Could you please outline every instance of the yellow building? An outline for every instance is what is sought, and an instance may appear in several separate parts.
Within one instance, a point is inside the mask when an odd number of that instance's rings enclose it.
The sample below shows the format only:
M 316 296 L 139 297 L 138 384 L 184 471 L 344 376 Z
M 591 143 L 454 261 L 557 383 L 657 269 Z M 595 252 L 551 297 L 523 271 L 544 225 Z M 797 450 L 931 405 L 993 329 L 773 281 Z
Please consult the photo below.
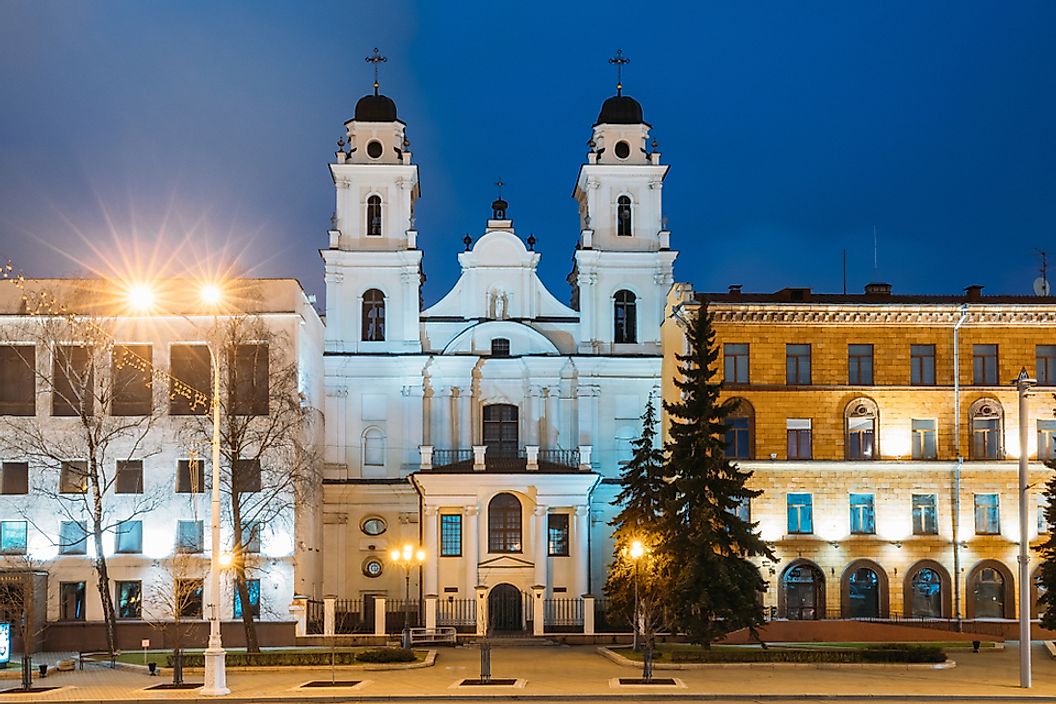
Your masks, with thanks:
M 727 437 L 728 454 L 754 473 L 749 486 L 765 492 L 745 508 L 776 552 L 777 562 L 761 564 L 770 586 L 765 603 L 778 618 L 898 617 L 1016 618 L 1017 608 L 1019 412 L 1014 380 L 1023 368 L 1039 382 L 1028 402 L 1030 477 L 1028 538 L 1034 546 L 1048 529 L 1043 519 L 1044 484 L 1051 472 L 1041 462 L 1056 455 L 1056 388 L 1056 297 L 981 296 L 981 287 L 970 287 L 963 296 L 895 296 L 887 284 L 870 284 L 864 294 L 830 295 L 790 287 L 771 294 L 748 294 L 733 286 L 728 293 L 694 293 L 689 285 L 676 285 L 670 293 L 662 335 L 664 398 L 672 399 L 678 354 L 685 349 L 684 326 L 707 300 L 720 350 L 723 396 L 740 400 Z M 1037 555 L 1031 554 L 1030 572 L 1036 575 Z

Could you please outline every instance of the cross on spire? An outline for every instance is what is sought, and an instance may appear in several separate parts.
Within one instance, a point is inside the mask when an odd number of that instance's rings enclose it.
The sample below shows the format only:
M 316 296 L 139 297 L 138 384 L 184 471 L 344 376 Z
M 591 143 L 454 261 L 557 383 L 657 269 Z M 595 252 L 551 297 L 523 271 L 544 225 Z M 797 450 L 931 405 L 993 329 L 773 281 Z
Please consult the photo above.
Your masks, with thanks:
M 374 77 L 374 81 L 373 85 L 374 89 L 374 94 L 378 96 L 379 90 L 379 83 L 378 79 L 379 65 L 381 63 L 387 62 L 387 58 L 381 55 L 378 48 L 374 47 L 372 55 L 365 58 L 365 61 L 373 65 Z
M 630 59 L 623 56 L 622 49 L 618 49 L 615 57 L 613 57 L 608 60 L 610 64 L 615 64 L 617 69 L 617 95 L 622 95 L 622 69 L 623 65 L 630 63 Z
M 498 189 L 498 197 L 501 201 L 502 197 L 502 189 L 505 183 L 500 176 L 495 183 Z

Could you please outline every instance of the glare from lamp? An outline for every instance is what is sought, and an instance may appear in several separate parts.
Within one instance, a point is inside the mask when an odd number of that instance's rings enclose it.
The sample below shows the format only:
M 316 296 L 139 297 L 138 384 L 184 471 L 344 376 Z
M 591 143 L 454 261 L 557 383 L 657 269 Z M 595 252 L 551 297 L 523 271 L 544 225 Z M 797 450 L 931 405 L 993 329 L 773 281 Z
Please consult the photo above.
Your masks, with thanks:
M 634 540 L 631 545 L 629 553 L 632 559 L 636 560 L 644 555 L 645 549 L 643 543 L 639 540 Z
M 425 561 L 426 554 L 424 549 L 419 549 L 415 555 L 416 560 L 420 563 Z
M 233 558 L 232 554 L 228 552 L 222 552 L 219 558 L 219 564 L 223 567 L 228 567 L 232 564 Z
M 155 294 L 151 287 L 142 283 L 137 283 L 128 288 L 127 295 L 127 300 L 130 307 L 137 312 L 142 313 L 146 313 L 153 310 L 155 303 Z
M 222 298 L 221 289 L 215 284 L 209 283 L 202 286 L 200 294 L 201 296 L 202 302 L 209 306 L 215 306 L 219 304 Z

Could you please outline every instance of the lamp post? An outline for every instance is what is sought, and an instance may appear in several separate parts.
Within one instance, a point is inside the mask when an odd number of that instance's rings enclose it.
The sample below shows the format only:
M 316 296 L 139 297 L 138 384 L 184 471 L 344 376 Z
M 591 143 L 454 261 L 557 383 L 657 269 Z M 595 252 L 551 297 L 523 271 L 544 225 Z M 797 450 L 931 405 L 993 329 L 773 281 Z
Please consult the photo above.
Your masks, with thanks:
M 639 540 L 633 540 L 628 552 L 634 563 L 634 595 L 633 638 L 633 649 L 636 653 L 639 648 L 639 631 L 640 613 L 639 590 L 639 562 L 645 551 L 643 543 Z
M 212 416 L 212 481 L 211 504 L 211 546 L 209 580 L 209 597 L 212 602 L 210 612 L 210 631 L 207 648 L 204 652 L 205 670 L 203 687 L 198 691 L 205 696 L 222 696 L 231 692 L 226 684 L 226 653 L 222 646 L 220 614 L 221 541 L 220 536 L 220 368 L 218 352 L 210 344 L 209 348 L 212 370 L 213 391 L 211 404 Z M 214 285 L 207 285 L 202 288 L 201 295 L 203 303 L 215 309 L 221 299 L 220 289 Z
M 1019 546 L 1019 629 L 1020 651 L 1020 688 L 1030 688 L 1032 684 L 1031 662 L 1029 548 L 1028 517 L 1028 419 L 1027 398 L 1030 390 L 1037 382 L 1029 377 L 1024 366 L 1017 378 L 1013 382 L 1018 390 L 1019 456 L 1018 497 L 1020 541 Z
M 424 563 L 426 555 L 425 551 L 420 548 L 416 550 L 410 543 L 404 545 L 402 550 L 394 548 L 390 553 L 390 557 L 393 562 L 400 565 L 405 570 L 405 620 L 401 642 L 403 648 L 407 649 L 411 648 L 410 629 L 410 579 L 411 569 Z

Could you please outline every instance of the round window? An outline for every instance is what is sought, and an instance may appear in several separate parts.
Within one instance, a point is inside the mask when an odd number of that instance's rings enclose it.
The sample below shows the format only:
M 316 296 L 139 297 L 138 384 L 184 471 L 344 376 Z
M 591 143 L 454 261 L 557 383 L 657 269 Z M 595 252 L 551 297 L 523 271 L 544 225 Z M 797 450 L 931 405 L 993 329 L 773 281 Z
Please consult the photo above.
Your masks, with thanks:
M 383 534 L 387 528 L 386 522 L 382 518 L 372 517 L 364 520 L 361 525 L 362 532 L 370 536 L 375 536 Z
M 383 152 L 383 147 L 380 141 L 374 140 L 367 143 L 366 150 L 369 157 L 375 159 L 379 158 Z
M 621 159 L 625 159 L 629 156 L 630 152 L 630 147 L 628 142 L 621 140 L 615 144 L 614 148 L 614 152 L 617 157 Z
M 377 558 L 372 558 L 367 559 L 363 564 L 362 570 L 365 576 L 372 578 L 379 577 L 383 572 L 383 563 Z

